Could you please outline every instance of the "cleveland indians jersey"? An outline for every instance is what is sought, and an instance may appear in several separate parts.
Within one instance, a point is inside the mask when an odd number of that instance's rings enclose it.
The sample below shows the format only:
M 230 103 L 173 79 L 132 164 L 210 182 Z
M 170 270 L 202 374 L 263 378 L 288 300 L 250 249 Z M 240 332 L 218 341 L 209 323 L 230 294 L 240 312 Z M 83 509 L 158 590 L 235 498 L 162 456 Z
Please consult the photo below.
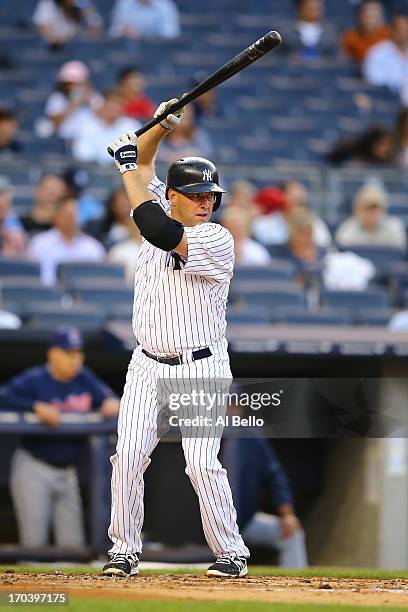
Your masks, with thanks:
M 225 314 L 230 281 L 233 273 L 234 251 L 233 238 L 227 229 L 215 223 L 204 223 L 191 227 L 184 227 L 188 243 L 188 257 L 184 261 L 178 254 L 164 251 L 143 240 L 138 257 L 135 275 L 135 290 L 133 316 L 133 330 L 138 341 L 145 350 L 157 354 L 169 354 L 206 347 L 224 339 L 226 326 Z M 165 184 L 156 177 L 148 185 L 167 214 L 171 208 L 170 202 L 165 197 Z

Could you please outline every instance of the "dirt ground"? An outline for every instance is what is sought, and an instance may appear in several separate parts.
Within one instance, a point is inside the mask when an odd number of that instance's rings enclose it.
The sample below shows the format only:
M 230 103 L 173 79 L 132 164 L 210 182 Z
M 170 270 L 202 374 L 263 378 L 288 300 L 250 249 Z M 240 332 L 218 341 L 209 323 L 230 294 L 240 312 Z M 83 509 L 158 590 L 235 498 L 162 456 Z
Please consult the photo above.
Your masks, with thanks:
M 395 606 L 408 607 L 408 581 L 401 579 L 365 579 L 269 577 L 249 576 L 243 579 L 222 579 L 190 574 L 176 575 L 141 575 L 128 578 L 115 578 L 98 575 L 76 575 L 58 572 L 38 575 L 6 572 L 0 575 L 0 591 L 57 591 L 68 592 L 71 597 L 137 600 L 146 599 L 254 600 L 274 602 L 337 603 L 377 606 Z

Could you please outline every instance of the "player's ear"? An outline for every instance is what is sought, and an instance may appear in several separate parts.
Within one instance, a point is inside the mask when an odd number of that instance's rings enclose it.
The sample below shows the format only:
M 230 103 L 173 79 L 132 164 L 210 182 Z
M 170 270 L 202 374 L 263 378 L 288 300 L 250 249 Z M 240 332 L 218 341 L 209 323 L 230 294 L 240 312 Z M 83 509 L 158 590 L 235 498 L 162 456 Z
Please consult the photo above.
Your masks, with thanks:
M 170 188 L 168 193 L 169 199 L 172 204 L 174 203 L 174 200 L 176 196 L 176 191 L 171 188 Z

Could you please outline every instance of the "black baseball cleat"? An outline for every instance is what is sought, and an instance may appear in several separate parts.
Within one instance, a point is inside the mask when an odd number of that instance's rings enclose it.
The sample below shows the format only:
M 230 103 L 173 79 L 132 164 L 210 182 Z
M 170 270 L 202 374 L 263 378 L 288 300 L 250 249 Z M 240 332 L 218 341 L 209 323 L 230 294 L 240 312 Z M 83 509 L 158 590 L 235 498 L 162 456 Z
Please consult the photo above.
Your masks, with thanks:
M 218 558 L 213 565 L 210 566 L 207 571 L 207 576 L 230 577 L 243 577 L 247 575 L 248 571 L 246 557 L 225 555 Z
M 138 566 L 139 564 L 139 559 L 136 553 L 130 554 L 122 554 L 118 553 L 113 555 L 109 562 L 104 566 L 102 571 L 104 575 L 112 576 L 127 577 L 138 574 L 139 572 Z

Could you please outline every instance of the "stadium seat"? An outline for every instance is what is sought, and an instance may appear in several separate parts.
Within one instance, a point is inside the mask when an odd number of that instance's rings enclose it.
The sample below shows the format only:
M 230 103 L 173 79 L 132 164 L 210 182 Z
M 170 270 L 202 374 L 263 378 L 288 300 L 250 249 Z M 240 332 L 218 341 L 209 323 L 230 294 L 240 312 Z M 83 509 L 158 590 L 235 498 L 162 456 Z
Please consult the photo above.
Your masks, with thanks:
M 62 283 L 68 287 L 73 285 L 71 284 L 80 279 L 99 279 L 108 281 L 117 280 L 125 282 L 125 274 L 123 266 L 117 264 L 109 263 L 79 262 L 72 262 L 68 263 L 61 263 L 58 267 L 57 274 Z
M 95 331 L 103 327 L 105 320 L 105 316 L 98 307 L 94 307 L 87 305 L 77 305 L 69 309 L 65 308 L 57 307 L 48 304 L 44 304 L 39 307 L 29 309 L 26 313 L 27 325 L 32 328 L 54 328 L 61 325 L 72 325 L 84 331 Z
M 63 295 L 60 289 L 53 287 L 44 286 L 39 283 L 26 281 L 22 276 L 23 283 L 19 284 L 18 279 L 13 279 L 11 283 L 5 282 L 9 279 L 5 279 L 2 283 L 1 292 L 2 301 L 26 305 L 30 303 L 41 302 L 48 302 L 61 304 Z
M 358 325 L 379 326 L 386 326 L 389 322 L 394 313 L 394 311 L 390 308 L 365 308 L 363 309 L 358 309 L 354 314 L 354 323 Z
M 65 288 L 68 293 L 72 295 L 76 294 L 76 292 L 83 290 L 98 290 L 100 289 L 117 290 L 127 289 L 128 285 L 121 279 L 88 278 L 84 277 L 86 278 L 71 279 L 70 282 L 65 285 Z
M 131 324 L 133 313 L 133 303 L 128 301 L 124 303 L 119 303 L 111 304 L 107 313 L 107 318 L 110 320 L 114 320 L 123 321 Z
M 31 278 L 39 280 L 40 278 L 40 267 L 39 263 L 18 258 L 0 256 L 0 279 L 7 277 L 22 277 Z
M 287 245 L 283 244 L 272 244 L 274 245 L 269 245 L 266 247 L 268 251 L 272 258 L 289 261 L 290 262 L 287 257 Z
M 255 280 L 260 281 L 293 280 L 295 273 L 295 266 L 290 261 L 284 260 L 279 261 L 275 260 L 267 266 L 236 266 L 234 270 L 234 275 L 232 283 L 236 285 L 241 281 Z
M 372 288 L 368 288 L 363 291 L 330 291 L 326 290 L 322 291 L 321 296 L 322 304 L 327 306 L 336 307 L 346 307 L 355 309 L 360 308 L 384 308 L 389 306 L 389 296 L 387 291 L 381 288 L 374 287 Z
M 271 322 L 272 317 L 269 309 L 261 306 L 249 306 L 246 304 L 239 304 L 228 306 L 226 314 L 227 324 L 266 324 Z
M 279 308 L 275 311 L 277 319 L 281 322 L 292 325 L 353 325 L 353 319 L 349 310 L 349 309 L 324 308 L 315 312 L 310 312 L 303 308 L 288 307 L 286 308 Z
M 242 281 L 239 285 L 239 293 L 234 292 L 234 296 L 244 303 L 249 304 L 266 306 L 271 308 L 275 308 L 279 306 L 301 306 L 305 304 L 305 295 L 302 289 L 293 283 L 281 281 Z
M 129 306 L 129 312 L 132 313 L 133 299 L 133 289 L 125 287 L 110 287 L 106 288 L 102 287 L 91 287 L 87 288 L 75 289 L 72 293 L 76 301 L 80 303 L 100 305 L 104 310 L 107 316 L 111 316 L 117 304 Z
M 388 267 L 388 278 L 391 290 L 393 297 L 395 303 L 399 303 L 402 298 L 402 291 L 406 288 L 408 288 L 408 263 L 404 262 L 392 264 Z
M 406 259 L 406 254 L 403 250 L 394 248 L 382 247 L 350 247 L 341 250 L 349 250 L 364 258 L 371 260 L 378 269 L 383 269 L 393 263 L 402 262 Z

